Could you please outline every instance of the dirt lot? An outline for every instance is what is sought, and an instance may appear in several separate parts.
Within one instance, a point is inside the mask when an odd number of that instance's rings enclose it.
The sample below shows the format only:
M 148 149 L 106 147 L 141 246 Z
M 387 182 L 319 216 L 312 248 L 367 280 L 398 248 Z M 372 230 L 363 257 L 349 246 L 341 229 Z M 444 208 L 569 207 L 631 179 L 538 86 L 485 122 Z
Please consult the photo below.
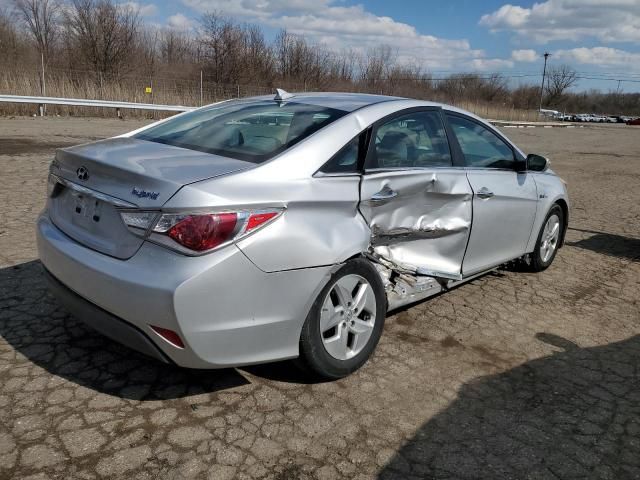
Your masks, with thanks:
M 95 119 L 0 119 L 0 474 L 0 478 L 252 478 L 292 479 L 305 478 L 640 478 L 640 128 L 611 126 L 568 129 L 509 129 L 505 132 L 526 150 L 549 155 L 557 172 L 568 182 L 573 204 L 567 243 L 550 269 L 538 275 L 499 270 L 449 293 L 389 316 L 376 356 L 359 373 L 338 382 L 312 384 L 287 364 L 220 371 L 188 371 L 161 365 L 99 336 L 72 319 L 47 295 L 35 247 L 33 222 L 44 201 L 46 169 L 55 148 L 132 130 L 142 122 Z

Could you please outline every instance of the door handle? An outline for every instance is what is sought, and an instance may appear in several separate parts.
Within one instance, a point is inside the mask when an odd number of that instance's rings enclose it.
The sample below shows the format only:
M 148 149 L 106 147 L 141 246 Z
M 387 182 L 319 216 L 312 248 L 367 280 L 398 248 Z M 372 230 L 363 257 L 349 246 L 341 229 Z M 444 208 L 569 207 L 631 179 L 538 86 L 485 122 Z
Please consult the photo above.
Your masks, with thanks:
M 494 196 L 494 193 L 487 188 L 485 187 L 481 187 L 476 194 L 476 196 L 482 199 L 488 199 Z
M 396 197 L 399 194 L 388 186 L 384 186 L 383 189 L 376 193 L 371 196 L 370 201 L 371 203 L 380 204 L 384 203 Z

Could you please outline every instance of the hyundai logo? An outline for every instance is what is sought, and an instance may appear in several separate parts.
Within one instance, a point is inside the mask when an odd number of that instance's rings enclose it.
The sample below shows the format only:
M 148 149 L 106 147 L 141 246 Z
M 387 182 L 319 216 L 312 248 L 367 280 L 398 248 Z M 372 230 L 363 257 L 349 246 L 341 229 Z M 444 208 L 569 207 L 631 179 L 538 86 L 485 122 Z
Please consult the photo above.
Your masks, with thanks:
M 81 180 L 86 181 L 89 177 L 89 172 L 87 168 L 83 166 L 80 166 L 76 171 L 77 177 Z

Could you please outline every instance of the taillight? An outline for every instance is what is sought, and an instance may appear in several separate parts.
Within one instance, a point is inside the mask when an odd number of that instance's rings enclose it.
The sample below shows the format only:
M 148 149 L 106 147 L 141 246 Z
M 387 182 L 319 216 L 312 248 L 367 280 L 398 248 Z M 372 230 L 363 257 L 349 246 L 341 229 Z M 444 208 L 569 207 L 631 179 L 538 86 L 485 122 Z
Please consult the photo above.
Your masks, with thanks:
M 265 226 L 274 220 L 283 212 L 282 208 L 256 210 L 242 210 L 227 212 L 205 213 L 166 213 L 162 214 L 150 212 L 120 211 L 120 214 L 125 224 L 132 228 L 132 232 L 144 237 L 144 231 L 153 226 L 148 239 L 187 254 L 198 254 L 205 253 L 222 245 L 239 239 Z
M 247 220 L 246 224 L 245 231 L 248 232 L 257 228 L 266 223 L 278 215 L 280 213 L 277 211 L 271 211 L 267 212 L 259 212 L 250 214 Z
M 167 235 L 175 241 L 185 247 L 196 252 L 200 252 L 212 249 L 224 243 L 233 238 L 238 218 L 237 213 L 232 213 L 207 214 L 203 215 L 190 215 L 174 225 L 167 231 Z

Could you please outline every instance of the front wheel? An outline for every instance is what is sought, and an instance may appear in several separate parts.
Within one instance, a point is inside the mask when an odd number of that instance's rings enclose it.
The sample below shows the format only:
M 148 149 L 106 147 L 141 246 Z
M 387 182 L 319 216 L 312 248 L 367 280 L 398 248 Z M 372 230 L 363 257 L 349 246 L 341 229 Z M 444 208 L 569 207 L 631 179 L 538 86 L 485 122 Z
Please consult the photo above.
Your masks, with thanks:
M 560 206 L 556 204 L 550 209 L 539 233 L 535 249 L 530 255 L 529 270 L 536 272 L 543 271 L 551 265 L 556 255 L 561 239 L 562 231 L 564 227 L 563 219 L 564 215 Z
M 355 259 L 348 262 L 335 273 L 315 301 L 303 326 L 300 341 L 300 362 L 306 367 L 322 377 L 334 379 L 344 377 L 361 367 L 373 353 L 381 335 L 386 314 L 386 300 L 385 291 L 377 270 L 366 259 Z

